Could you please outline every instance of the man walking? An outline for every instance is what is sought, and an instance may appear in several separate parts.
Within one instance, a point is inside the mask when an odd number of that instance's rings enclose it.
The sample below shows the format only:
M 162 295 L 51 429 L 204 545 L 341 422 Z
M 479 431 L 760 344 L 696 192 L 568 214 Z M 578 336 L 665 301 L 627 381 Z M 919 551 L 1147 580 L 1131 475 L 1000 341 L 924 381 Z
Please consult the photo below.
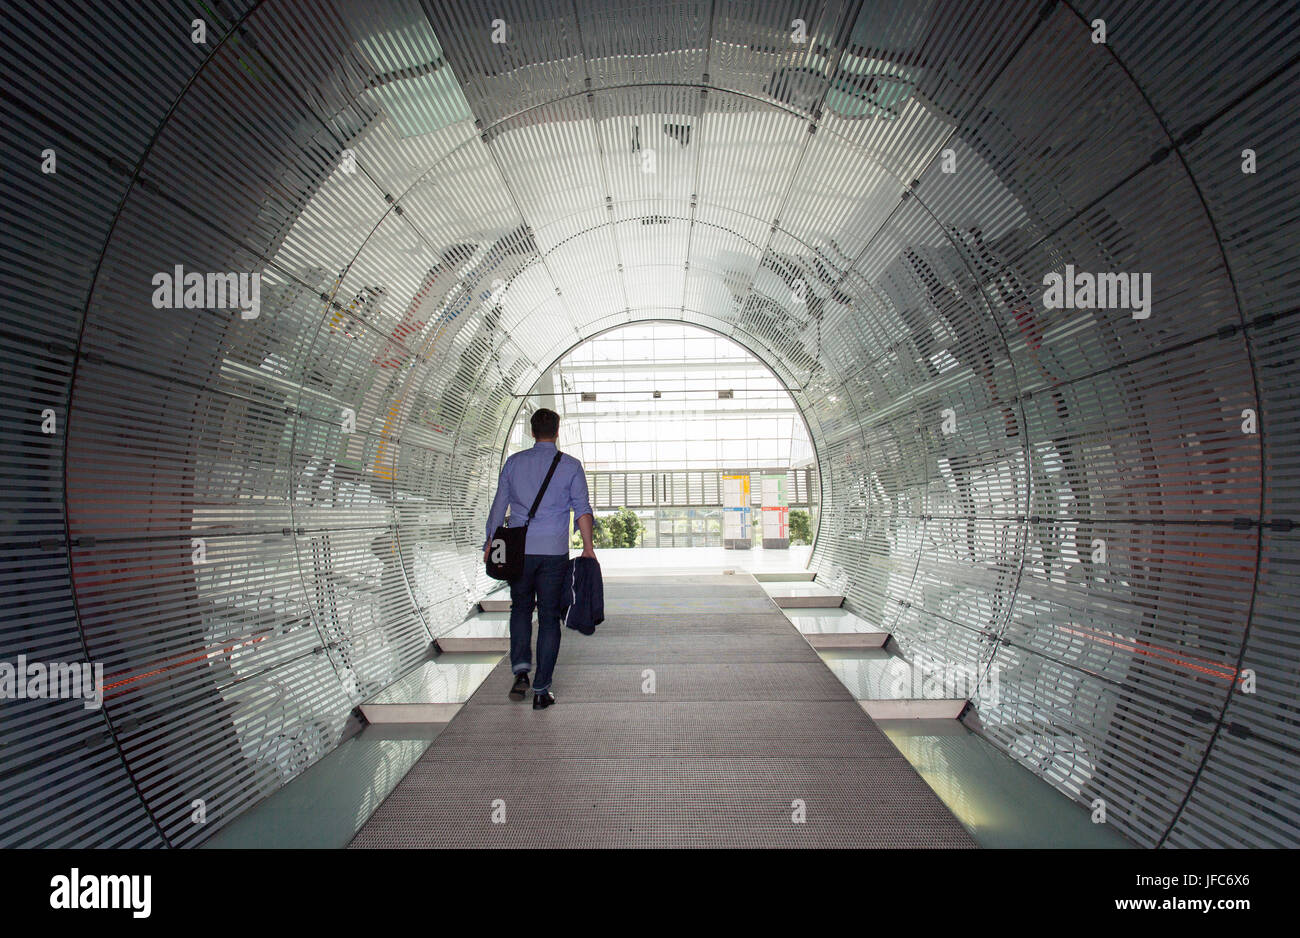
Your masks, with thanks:
M 519 579 L 511 582 L 510 649 L 511 665 L 515 678 L 509 697 L 519 702 L 525 699 L 529 686 L 529 672 L 532 667 L 532 616 L 535 607 L 538 613 L 537 664 L 533 709 L 544 709 L 556 702 L 550 689 L 561 637 L 561 592 L 568 562 L 570 533 L 567 519 L 571 509 L 583 542 L 582 556 L 594 558 L 593 517 L 584 470 L 579 460 L 566 454 L 561 457 L 526 533 L 524 569 Z M 555 459 L 560 417 L 553 410 L 541 409 L 532 414 L 531 425 L 534 447 L 508 457 L 503 467 L 487 523 L 483 560 L 488 561 L 493 534 L 504 521 L 508 506 L 513 526 L 521 526 Z

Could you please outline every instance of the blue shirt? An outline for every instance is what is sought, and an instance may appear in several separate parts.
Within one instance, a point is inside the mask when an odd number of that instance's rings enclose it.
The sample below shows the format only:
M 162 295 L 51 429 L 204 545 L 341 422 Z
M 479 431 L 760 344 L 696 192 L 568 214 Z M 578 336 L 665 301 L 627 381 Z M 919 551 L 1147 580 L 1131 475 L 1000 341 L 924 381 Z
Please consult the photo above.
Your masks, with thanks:
M 560 461 L 527 532 L 525 554 L 569 556 L 569 511 L 573 511 L 574 522 L 584 514 L 593 514 L 584 470 L 579 460 L 565 453 Z M 527 518 L 529 509 L 546 476 L 557 450 L 556 443 L 549 441 L 537 441 L 532 448 L 508 457 L 502 469 L 486 527 L 486 550 L 497 527 L 504 523 L 508 505 L 512 527 L 522 526 Z

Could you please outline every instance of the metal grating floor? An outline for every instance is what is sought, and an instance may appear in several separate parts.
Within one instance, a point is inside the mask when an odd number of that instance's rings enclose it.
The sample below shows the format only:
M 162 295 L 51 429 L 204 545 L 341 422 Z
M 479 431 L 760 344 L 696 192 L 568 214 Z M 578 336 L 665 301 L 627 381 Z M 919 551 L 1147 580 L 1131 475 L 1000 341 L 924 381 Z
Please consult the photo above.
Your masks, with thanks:
M 540 713 L 505 696 L 511 681 L 508 659 L 500 664 L 353 839 L 357 848 L 808 847 L 974 847 L 972 838 L 749 576 L 692 577 L 684 584 L 674 579 L 606 581 L 606 620 L 591 637 L 565 630 L 554 685 L 558 705 Z M 642 693 L 646 669 L 654 670 L 655 694 Z M 504 803 L 504 821 L 494 822 L 494 804 Z M 803 804 L 803 822 L 794 822 L 795 801 Z

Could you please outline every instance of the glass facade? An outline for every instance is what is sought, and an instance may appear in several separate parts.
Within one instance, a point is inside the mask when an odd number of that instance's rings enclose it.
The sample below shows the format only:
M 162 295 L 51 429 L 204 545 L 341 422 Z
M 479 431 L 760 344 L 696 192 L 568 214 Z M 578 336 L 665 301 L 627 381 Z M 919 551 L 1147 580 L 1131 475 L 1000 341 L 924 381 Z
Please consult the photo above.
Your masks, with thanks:
M 537 408 L 547 407 L 561 414 L 560 448 L 583 461 L 598 517 L 624 506 L 634 511 L 643 526 L 636 547 L 717 547 L 723 545 L 722 473 L 753 473 L 753 505 L 761 505 L 761 475 L 774 470 L 799 473 L 792 491 L 802 493 L 801 508 L 816 510 L 808 481 L 817 475 L 808 429 L 788 390 L 770 369 L 735 341 L 686 322 L 643 322 L 615 328 L 573 348 L 539 379 L 524 401 L 510 437 L 510 453 L 532 446 L 528 419 Z M 762 544 L 761 525 L 752 525 L 752 543 Z
M 579 458 L 588 471 L 642 471 L 735 468 L 787 468 L 810 465 L 814 456 L 806 427 L 788 391 L 766 366 L 734 341 L 686 323 L 652 322 L 619 327 L 573 348 L 545 375 L 527 398 L 511 440 L 511 452 L 531 445 L 527 416 L 538 407 L 550 407 L 562 415 L 561 448 Z

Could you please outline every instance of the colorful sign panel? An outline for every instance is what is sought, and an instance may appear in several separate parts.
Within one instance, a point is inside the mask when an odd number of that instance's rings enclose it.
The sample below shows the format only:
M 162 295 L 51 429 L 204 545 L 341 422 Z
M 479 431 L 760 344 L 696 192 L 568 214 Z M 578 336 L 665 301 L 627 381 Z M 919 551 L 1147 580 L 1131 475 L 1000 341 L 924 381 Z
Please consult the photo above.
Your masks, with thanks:
M 722 475 L 723 491 L 723 546 L 728 549 L 750 549 L 752 545 L 750 509 L 750 480 L 748 474 Z
M 762 544 L 765 549 L 789 549 L 789 512 L 787 490 L 787 477 L 784 472 L 779 474 L 763 474 L 761 485 Z

